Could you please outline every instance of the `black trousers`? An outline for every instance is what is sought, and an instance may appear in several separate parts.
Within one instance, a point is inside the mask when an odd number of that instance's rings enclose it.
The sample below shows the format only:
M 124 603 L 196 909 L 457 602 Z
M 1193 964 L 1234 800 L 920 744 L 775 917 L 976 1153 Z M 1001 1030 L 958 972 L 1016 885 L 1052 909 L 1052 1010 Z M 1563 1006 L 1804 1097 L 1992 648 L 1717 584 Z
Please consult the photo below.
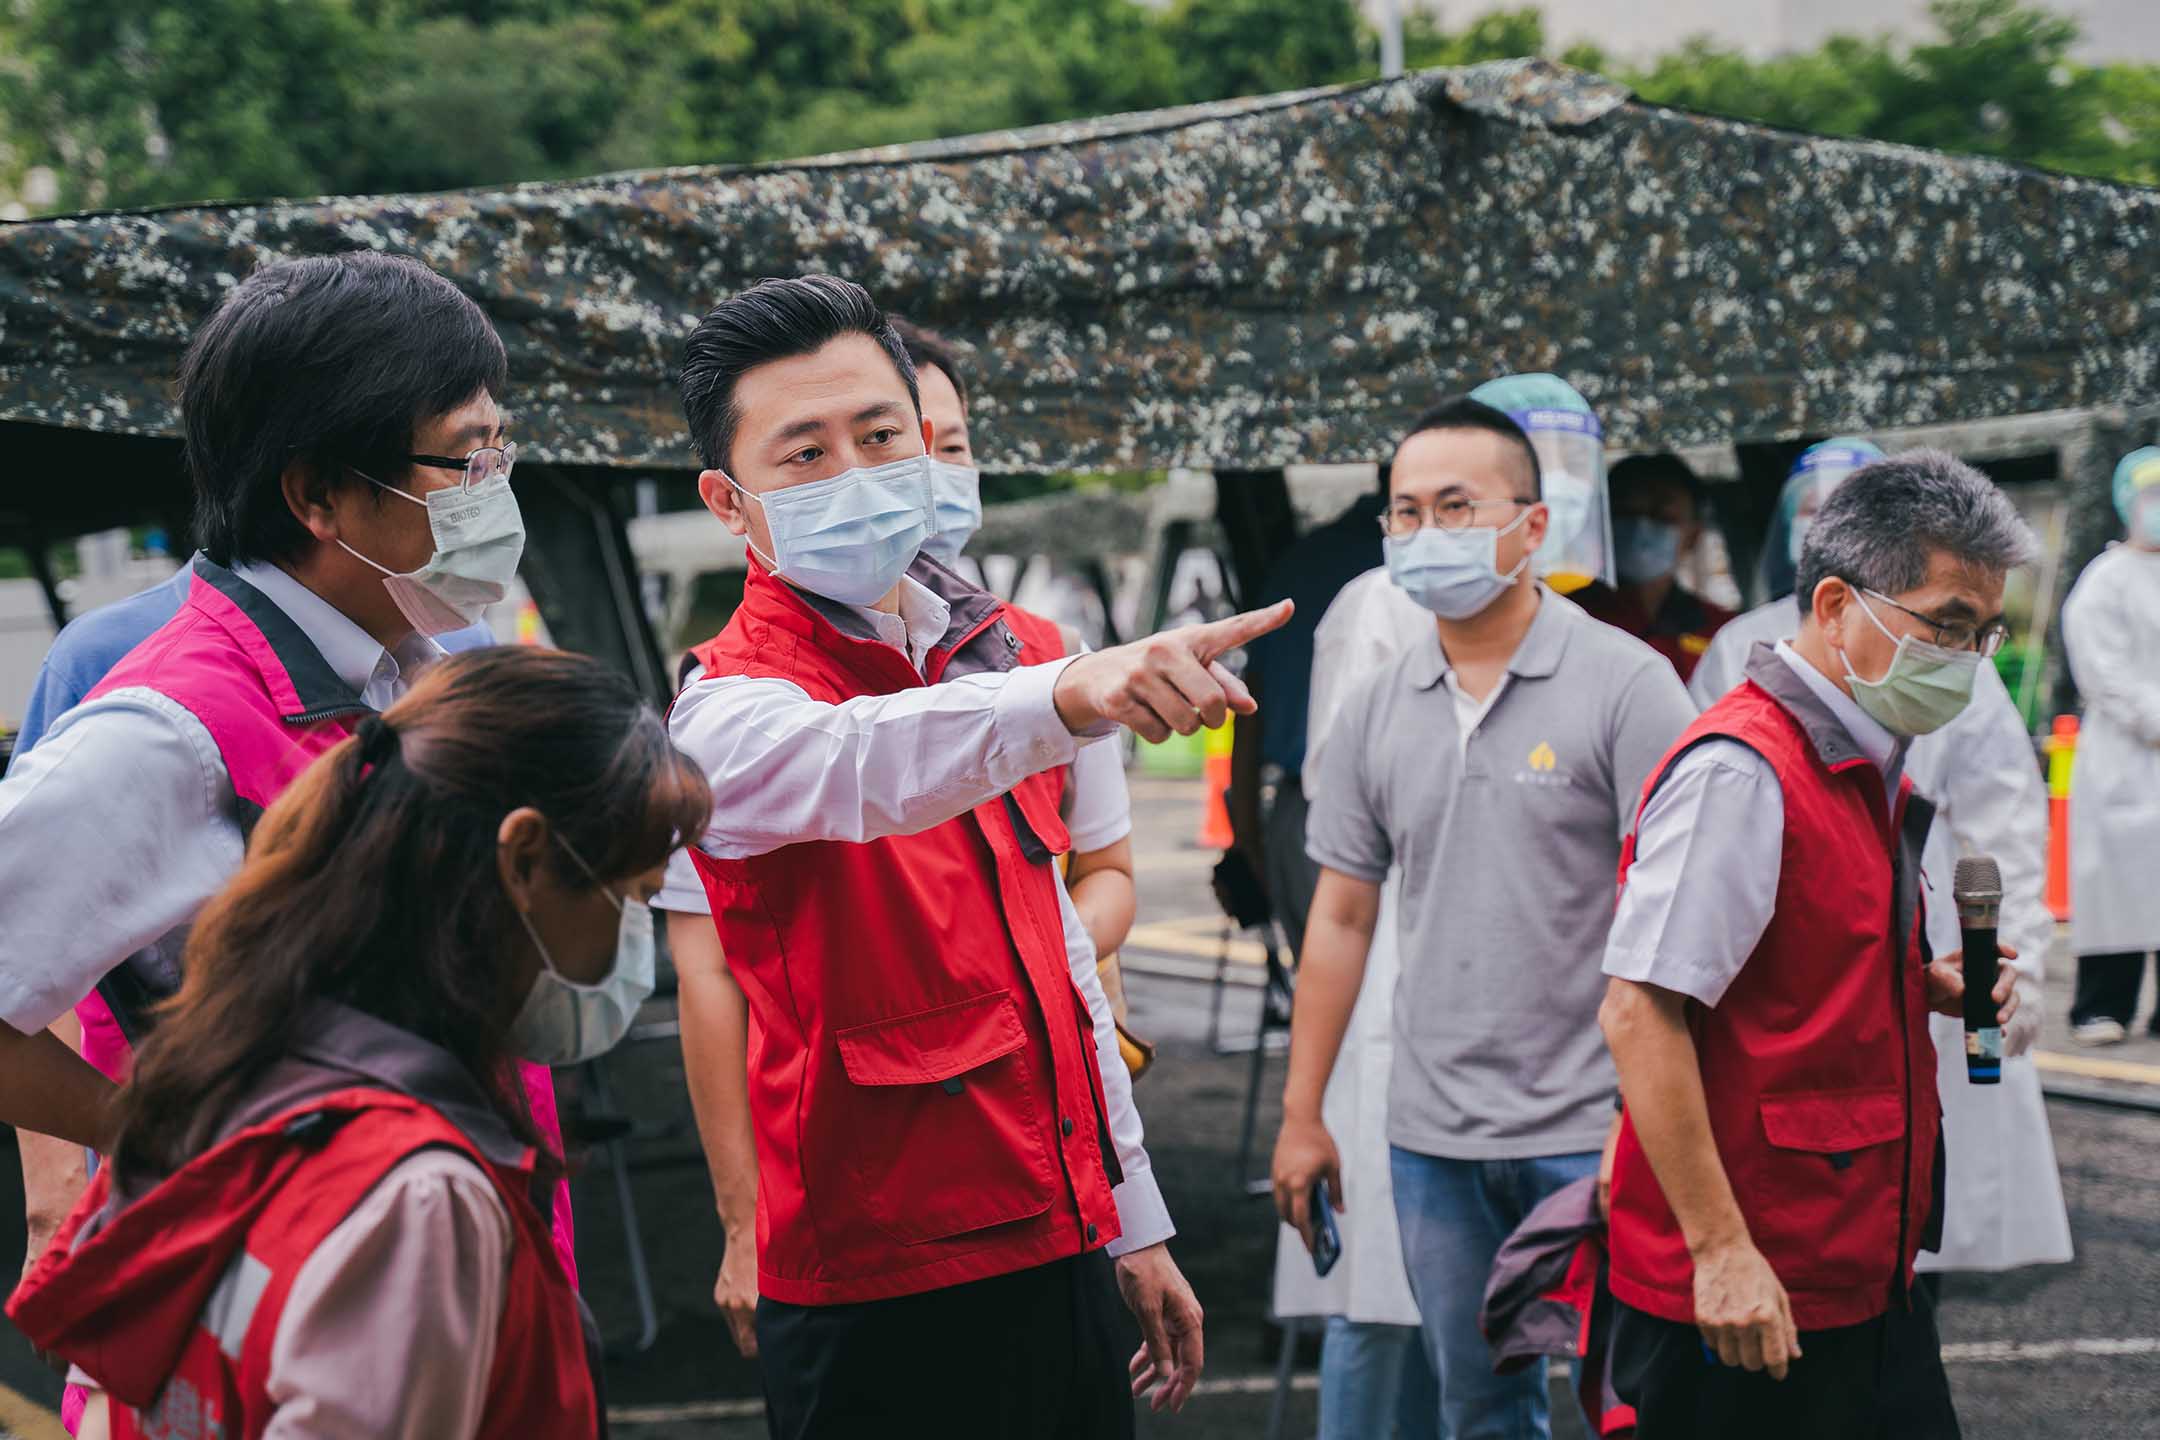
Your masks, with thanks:
M 1135 1430 L 1127 1364 L 1139 1343 L 1138 1332 L 1118 1293 L 1112 1261 L 1102 1250 L 999 1277 L 891 1300 L 828 1306 L 798 1306 L 760 1298 L 755 1318 L 770 1435 L 776 1440 L 853 1440 L 874 1436 L 924 1435 L 946 1440 L 1130 1440 Z
M 2145 952 L 2084 954 L 2077 958 L 2076 984 L 2071 1016 L 2073 1025 L 2094 1019 L 2113 1019 L 2127 1028 L 2133 1023 L 2142 986 Z M 2153 1021 L 2155 1033 L 2160 1033 L 2160 1011 L 2156 1011 Z
M 1616 1302 L 1612 1372 L 1615 1391 L 1638 1411 L 1637 1440 L 1710 1440 L 1714 1437 L 1741 1437 L 1745 1440 L 1958 1440 L 1960 1430 L 1941 1359 L 1932 1300 L 1916 1291 L 1911 1311 L 1895 1306 L 1887 1315 L 1860 1325 L 1800 1334 L 1801 1355 L 1783 1381 L 1723 1364 L 1707 1352 L 1699 1329 L 1653 1317 Z

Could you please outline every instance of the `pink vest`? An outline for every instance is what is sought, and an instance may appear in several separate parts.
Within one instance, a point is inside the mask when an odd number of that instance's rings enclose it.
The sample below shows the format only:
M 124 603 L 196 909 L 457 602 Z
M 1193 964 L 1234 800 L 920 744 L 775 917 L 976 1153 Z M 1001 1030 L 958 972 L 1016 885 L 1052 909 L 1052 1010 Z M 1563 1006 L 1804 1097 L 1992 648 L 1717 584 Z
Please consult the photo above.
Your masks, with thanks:
M 348 737 L 360 718 L 371 712 L 289 617 L 264 595 L 222 565 L 198 556 L 190 595 L 176 615 L 118 663 L 85 698 L 86 703 L 122 689 L 149 689 L 182 706 L 207 729 L 228 772 L 243 834 L 310 763 Z M 83 1027 L 83 1057 L 116 1083 L 123 1081 L 149 1005 L 162 997 L 145 978 L 123 964 L 76 1008 Z M 561 1145 L 551 1074 L 543 1066 L 527 1065 L 525 1079 L 533 1116 L 543 1134 Z M 558 1187 L 553 1206 L 553 1238 L 574 1285 L 576 1273 L 568 1183 Z

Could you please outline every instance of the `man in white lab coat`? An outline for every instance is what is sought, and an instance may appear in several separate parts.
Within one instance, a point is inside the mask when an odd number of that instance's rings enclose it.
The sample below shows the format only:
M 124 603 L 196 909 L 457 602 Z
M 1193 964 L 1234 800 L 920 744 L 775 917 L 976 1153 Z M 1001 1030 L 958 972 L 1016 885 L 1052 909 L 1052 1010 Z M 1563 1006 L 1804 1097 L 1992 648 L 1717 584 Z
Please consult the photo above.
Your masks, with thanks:
M 2160 891 L 2153 886 L 2153 858 L 2160 853 L 2160 448 L 2146 447 L 2123 458 L 2114 475 L 2114 501 L 2128 531 L 2127 542 L 2112 546 L 2088 565 L 2064 604 L 2062 629 L 2072 674 L 2086 705 L 2073 774 L 2072 824 L 2072 942 L 2078 958 L 2078 983 L 2072 1018 L 2077 1040 L 2090 1044 L 2120 1043 L 2134 1018 L 2146 952 L 2160 947 Z M 2160 1036 L 2160 1013 L 2151 1030 Z

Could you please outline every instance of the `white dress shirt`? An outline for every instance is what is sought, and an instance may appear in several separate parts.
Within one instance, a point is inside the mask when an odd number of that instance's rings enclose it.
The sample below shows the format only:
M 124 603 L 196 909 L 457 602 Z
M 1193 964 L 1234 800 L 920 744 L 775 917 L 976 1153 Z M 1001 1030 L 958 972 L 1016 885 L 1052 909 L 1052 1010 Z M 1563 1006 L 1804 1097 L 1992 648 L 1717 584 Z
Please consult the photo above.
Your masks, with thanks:
M 194 715 L 156 690 L 132 686 L 100 697 L 63 715 L 0 784 L 0 1009 L 0 1017 L 23 1034 L 45 1028 L 89 993 L 110 970 L 131 959 L 161 986 L 176 985 L 187 924 L 240 866 L 245 848 L 229 774 L 207 729 Z M 234 571 L 288 616 L 346 684 L 378 709 L 404 694 L 413 676 L 443 653 L 432 640 L 415 634 L 390 653 L 341 612 L 274 565 L 249 564 Z
M 1774 769 L 1758 752 L 1736 740 L 1712 738 L 1684 753 L 1647 802 L 1638 822 L 1636 851 L 1616 911 L 1603 964 L 1605 974 L 1678 992 L 1714 1007 L 1748 961 L 1773 917 L 1782 866 L 1784 799 Z M 1775 652 L 1840 722 L 1883 777 L 1887 793 L 1895 792 L 1906 746 L 1782 640 Z
M 1071 762 L 1071 782 L 1067 822 L 1074 853 L 1101 849 L 1127 837 L 1131 831 L 1131 810 L 1120 751 L 1115 743 L 1083 745 Z M 904 652 L 919 674 L 930 650 L 942 639 L 950 622 L 950 607 L 934 593 L 911 578 L 902 577 L 898 616 L 863 607 L 849 607 L 885 643 Z M 686 849 L 675 853 L 668 862 L 663 888 L 652 900 L 654 908 L 681 913 L 710 914 L 710 899 Z M 690 685 L 704 678 L 700 668 L 687 677 Z
M 669 720 L 674 743 L 704 769 L 714 794 L 714 815 L 699 848 L 718 859 L 744 859 L 810 841 L 860 842 L 926 831 L 1002 795 L 1030 776 L 1105 746 L 1085 743 L 1067 731 L 1052 702 L 1055 683 L 1071 656 L 1051 663 L 969 675 L 920 688 L 833 703 L 814 699 L 792 682 L 770 677 L 722 676 L 695 680 L 679 695 Z M 1175 1232 L 1144 1146 L 1143 1128 L 1096 967 L 1096 950 L 1059 876 L 1055 876 L 1071 978 L 1089 1007 L 1112 1144 L 1126 1179 L 1113 1190 L 1123 1235 L 1108 1248 L 1114 1257 L 1166 1240 Z M 907 654 L 915 668 L 946 628 L 946 606 L 925 588 L 903 579 L 898 617 L 862 612 L 880 638 Z M 707 911 L 701 885 L 694 899 L 679 872 L 660 903 L 666 908 Z

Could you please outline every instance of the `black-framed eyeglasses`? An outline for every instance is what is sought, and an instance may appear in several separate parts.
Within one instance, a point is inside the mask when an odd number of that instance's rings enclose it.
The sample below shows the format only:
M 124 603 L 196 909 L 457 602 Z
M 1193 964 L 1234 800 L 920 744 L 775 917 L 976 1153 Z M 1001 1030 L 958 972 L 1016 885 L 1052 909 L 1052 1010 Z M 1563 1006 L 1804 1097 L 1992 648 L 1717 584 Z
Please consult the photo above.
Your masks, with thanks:
M 1461 530 L 1475 523 L 1476 511 L 1481 508 L 1503 506 L 1525 507 L 1540 502 L 1518 498 L 1495 500 L 1477 500 L 1457 496 L 1437 500 L 1429 507 L 1408 499 L 1397 499 L 1377 518 L 1384 535 L 1393 539 L 1407 539 L 1428 524 L 1444 530 Z
M 1934 636 L 1934 643 L 1951 651 L 1976 651 L 1987 659 L 1998 653 L 2010 636 L 2009 626 L 2000 620 L 1977 626 L 1960 622 L 1944 623 L 1922 612 L 1913 609 L 1874 589 L 1856 584 L 1854 588 L 1866 595 L 1884 603 L 1927 626 Z
M 475 449 L 462 459 L 424 454 L 410 454 L 405 457 L 409 463 L 434 468 L 462 472 L 461 486 L 468 489 L 498 478 L 506 479 L 511 475 L 518 449 L 513 442 L 500 446 L 488 446 Z

